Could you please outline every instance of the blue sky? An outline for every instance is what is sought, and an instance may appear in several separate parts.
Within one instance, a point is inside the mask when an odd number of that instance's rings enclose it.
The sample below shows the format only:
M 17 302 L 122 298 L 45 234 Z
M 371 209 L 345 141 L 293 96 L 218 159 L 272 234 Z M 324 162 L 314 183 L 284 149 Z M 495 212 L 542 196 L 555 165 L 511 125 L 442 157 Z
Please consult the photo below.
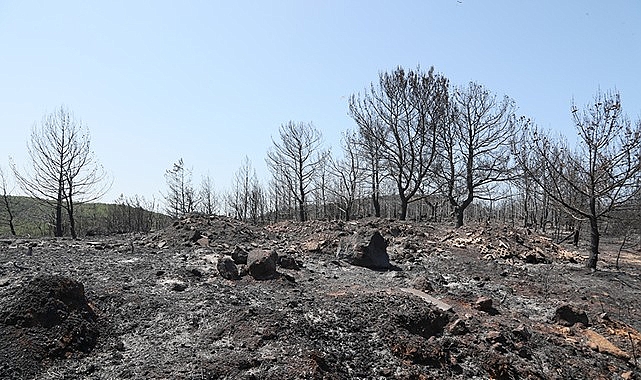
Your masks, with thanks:
M 619 89 L 625 112 L 635 121 L 641 114 L 641 2 L 636 0 L 598 1 L 435 0 L 429 1 L 133 1 L 0 1 L 0 165 L 7 170 L 9 155 L 22 167 L 28 166 L 26 145 L 32 125 L 63 103 L 89 126 L 96 155 L 115 180 L 104 201 L 112 201 L 120 194 L 159 198 L 165 187 L 163 172 L 181 157 L 193 170 L 195 184 L 205 172 L 213 178 L 218 191 L 225 191 L 245 155 L 249 157 L 262 179 L 269 177 L 264 160 L 280 125 L 290 120 L 312 122 L 324 134 L 326 144 L 338 152 L 340 133 L 355 126 L 348 116 L 347 98 L 377 80 L 378 73 L 401 65 L 408 68 L 433 66 L 454 84 L 481 83 L 498 95 L 508 95 L 516 101 L 519 113 L 535 119 L 540 126 L 574 136 L 569 110 L 573 98 L 580 106 L 588 103 L 598 89 Z

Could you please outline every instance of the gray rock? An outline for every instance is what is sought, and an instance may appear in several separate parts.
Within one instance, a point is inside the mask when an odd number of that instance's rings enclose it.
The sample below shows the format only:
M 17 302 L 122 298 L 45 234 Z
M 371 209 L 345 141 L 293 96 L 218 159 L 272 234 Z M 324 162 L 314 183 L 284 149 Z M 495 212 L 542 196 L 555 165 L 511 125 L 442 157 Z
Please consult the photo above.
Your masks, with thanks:
M 248 254 L 247 263 L 248 272 L 255 280 L 266 280 L 275 278 L 278 274 L 276 270 L 278 258 L 277 253 L 273 250 L 270 251 L 266 250 L 253 250 Z
M 493 306 L 493 302 L 490 298 L 481 296 L 477 300 L 473 306 L 476 309 L 482 311 L 491 315 L 495 315 L 498 314 L 498 310 Z
M 434 291 L 434 289 L 427 276 L 423 275 L 419 276 L 418 276 L 412 280 L 410 284 L 411 284 L 412 288 L 423 291 L 429 293 Z
M 174 291 L 181 292 L 187 289 L 188 288 L 188 284 L 186 282 L 180 281 L 172 281 L 174 282 L 170 282 L 170 290 Z
M 232 251 L 231 257 L 236 264 L 247 264 L 248 252 L 242 248 L 238 246 L 236 246 L 233 252 Z
M 289 255 L 278 256 L 278 265 L 282 268 L 286 269 L 299 270 L 301 266 L 300 264 L 293 256 Z
M 236 280 L 240 279 L 239 271 L 233 259 L 229 257 L 225 257 L 217 261 L 217 269 L 220 275 L 224 278 L 230 280 Z
M 367 245 L 359 244 L 354 245 L 352 254 L 347 258 L 350 263 L 354 265 L 365 267 L 376 270 L 386 270 L 391 268 L 389 257 L 387 250 L 388 243 L 378 231 L 375 231 L 371 237 Z

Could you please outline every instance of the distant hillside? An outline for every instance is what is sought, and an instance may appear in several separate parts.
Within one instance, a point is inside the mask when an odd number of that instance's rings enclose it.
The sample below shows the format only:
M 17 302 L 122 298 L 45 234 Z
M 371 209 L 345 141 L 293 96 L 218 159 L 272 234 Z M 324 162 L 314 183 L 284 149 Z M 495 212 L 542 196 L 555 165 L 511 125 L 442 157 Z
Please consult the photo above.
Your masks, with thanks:
M 170 219 L 167 215 L 124 204 L 89 203 L 76 206 L 75 217 L 78 236 L 133 232 L 146 232 L 163 227 L 170 223 Z M 22 196 L 10 196 L 9 201 L 13 217 L 14 228 L 18 236 L 52 236 L 53 230 L 54 211 L 53 207 L 34 198 Z M 9 215 L 4 204 L 0 202 L 0 236 L 7 236 L 11 235 L 9 224 Z M 68 220 L 65 220 L 65 228 L 68 228 Z

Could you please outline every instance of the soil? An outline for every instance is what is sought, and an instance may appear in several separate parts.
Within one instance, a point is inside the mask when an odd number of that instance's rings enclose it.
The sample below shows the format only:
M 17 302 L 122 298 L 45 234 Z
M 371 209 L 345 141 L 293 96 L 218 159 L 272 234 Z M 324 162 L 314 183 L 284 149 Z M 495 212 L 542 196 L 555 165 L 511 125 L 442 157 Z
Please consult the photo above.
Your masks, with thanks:
M 641 379 L 641 250 L 622 251 L 619 271 L 614 266 L 618 246 L 604 244 L 597 272 L 584 268 L 586 248 L 554 244 L 550 238 L 526 229 L 499 225 L 474 225 L 457 229 L 446 225 L 385 220 L 283 222 L 259 228 L 226 218 L 192 215 L 151 234 L 93 237 L 82 240 L 0 238 L 0 379 L 508 379 Z M 383 236 L 390 263 L 388 268 L 356 266 L 349 256 L 367 244 L 377 231 Z M 254 251 L 277 253 L 276 275 L 253 279 L 244 254 Z

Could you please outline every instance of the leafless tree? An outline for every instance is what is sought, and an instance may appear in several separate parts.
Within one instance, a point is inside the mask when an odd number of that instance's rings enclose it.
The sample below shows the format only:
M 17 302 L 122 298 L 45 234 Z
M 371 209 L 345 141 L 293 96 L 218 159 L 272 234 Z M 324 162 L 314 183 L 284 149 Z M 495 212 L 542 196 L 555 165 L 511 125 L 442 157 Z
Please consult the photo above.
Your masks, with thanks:
M 134 232 L 148 232 L 156 228 L 165 227 L 168 217 L 157 212 L 155 199 L 147 199 L 140 195 L 126 196 L 122 193 L 114 204 L 108 208 L 108 218 L 109 224 L 107 230 L 109 232 L 121 233 Z
M 11 197 L 11 190 L 9 187 L 8 181 L 4 171 L 2 167 L 0 167 L 0 189 L 2 197 L 2 203 L 4 207 L 6 214 L 6 221 L 9 227 L 10 231 L 13 236 L 16 236 L 16 233 L 14 223 L 14 203 Z
M 90 138 L 88 128 L 80 121 L 75 119 L 71 112 L 63 106 L 50 114 L 45 115 L 39 127 L 34 125 L 28 145 L 28 151 L 32 161 L 32 172 L 24 172 L 18 169 L 13 162 L 11 166 L 20 187 L 28 194 L 53 206 L 55 211 L 55 236 L 63 236 L 63 209 L 67 211 L 72 237 L 76 238 L 74 211 L 74 207 L 80 204 L 97 200 L 104 195 L 111 185 L 105 172 L 90 148 Z
M 249 203 L 249 218 L 252 223 L 256 224 L 265 222 L 265 217 L 267 209 L 267 205 L 265 191 L 263 187 L 259 181 L 258 181 L 256 176 L 254 176 L 251 186 L 250 190 Z
M 326 156 L 322 149 L 322 134 L 310 123 L 296 123 L 291 121 L 280 126 L 279 133 L 279 141 L 273 140 L 273 146 L 268 152 L 266 161 L 275 179 L 283 183 L 297 203 L 298 216 L 301 221 L 305 221 L 307 217 L 306 207 L 308 200 L 308 196 L 311 192 L 314 178 Z
M 200 185 L 198 192 L 199 206 L 199 211 L 203 213 L 208 215 L 212 215 L 216 213 L 218 208 L 218 197 L 216 193 L 215 188 L 213 181 L 209 175 L 209 174 L 203 176 Z
M 350 101 L 350 113 L 359 126 L 364 141 L 371 140 L 379 146 L 385 172 L 394 180 L 400 203 L 400 220 L 406 219 L 408 203 L 421 198 L 415 196 L 424 185 L 436 155 L 437 132 L 447 126 L 449 105 L 448 80 L 443 76 L 434 72 L 434 67 L 426 73 L 419 70 L 406 72 L 400 67 L 391 73 L 380 73 L 377 87 L 373 84 L 364 96 L 352 97 Z
M 560 138 L 554 138 L 532 126 L 527 135 L 529 149 L 541 157 L 541 162 L 549 173 L 548 182 L 544 188 L 547 194 L 576 218 L 587 220 L 590 225 L 591 246 L 590 253 L 586 266 L 595 269 L 598 261 L 600 237 L 599 223 L 605 218 L 639 194 L 641 190 L 640 176 L 641 170 L 641 119 L 634 125 L 623 115 L 619 93 L 615 92 L 603 93 L 599 91 L 591 104 L 581 111 L 573 104 L 571 109 L 573 119 L 579 138 L 578 146 L 573 150 Z M 527 172 L 534 173 L 534 169 L 525 162 L 521 162 Z
M 315 206 L 314 219 L 324 219 L 328 217 L 330 212 L 329 213 L 328 197 L 330 182 L 330 170 L 329 161 L 331 156 L 329 151 L 324 151 L 319 153 L 318 154 L 322 157 L 318 157 L 319 161 L 319 164 L 316 171 L 316 175 L 313 177 L 312 190 L 311 192 Z
M 451 128 L 443 128 L 438 131 L 441 164 L 434 174 L 443 181 L 445 194 L 454 210 L 457 228 L 463 225 L 465 211 L 475 198 L 490 200 L 494 193 L 492 185 L 510 179 L 510 151 L 514 125 L 513 113 L 514 105 L 512 100 L 507 97 L 498 98 L 481 85 L 471 82 L 467 87 L 455 89 L 452 98 L 452 121 Z
M 166 170 L 165 177 L 168 188 L 167 192 L 164 197 L 166 203 L 165 207 L 168 215 L 173 218 L 176 218 L 191 212 L 195 211 L 196 205 L 196 192 L 192 184 L 192 173 L 190 169 L 186 168 L 183 159 L 181 158 L 174 164 L 171 169 Z
M 256 192 L 259 186 L 256 172 L 247 156 L 243 160 L 240 167 L 235 174 L 230 191 L 227 195 L 227 203 L 235 218 L 243 221 L 247 221 L 251 214 L 255 219 L 258 205 L 253 203 L 260 201 L 259 193 Z
M 361 157 L 357 149 L 358 134 L 347 132 L 343 135 L 342 144 L 343 158 L 329 160 L 329 164 L 333 179 L 333 185 L 328 188 L 330 192 L 336 200 L 339 209 L 347 222 L 351 219 L 354 205 L 359 194 L 359 189 L 364 177 L 364 171 L 361 162 Z M 379 207 L 379 216 L 380 214 L 380 205 Z
M 370 190 L 369 192 L 375 217 L 381 217 L 381 183 L 384 177 L 384 173 L 382 169 L 383 161 L 382 147 L 379 142 L 379 138 L 384 139 L 386 131 L 382 124 L 375 114 L 375 110 L 370 107 L 367 98 L 360 98 L 355 95 L 351 95 L 349 102 L 350 115 L 354 120 L 358 126 L 358 133 L 355 139 L 352 141 L 358 149 L 358 155 L 362 157 L 362 165 L 364 170 L 367 174 Z

